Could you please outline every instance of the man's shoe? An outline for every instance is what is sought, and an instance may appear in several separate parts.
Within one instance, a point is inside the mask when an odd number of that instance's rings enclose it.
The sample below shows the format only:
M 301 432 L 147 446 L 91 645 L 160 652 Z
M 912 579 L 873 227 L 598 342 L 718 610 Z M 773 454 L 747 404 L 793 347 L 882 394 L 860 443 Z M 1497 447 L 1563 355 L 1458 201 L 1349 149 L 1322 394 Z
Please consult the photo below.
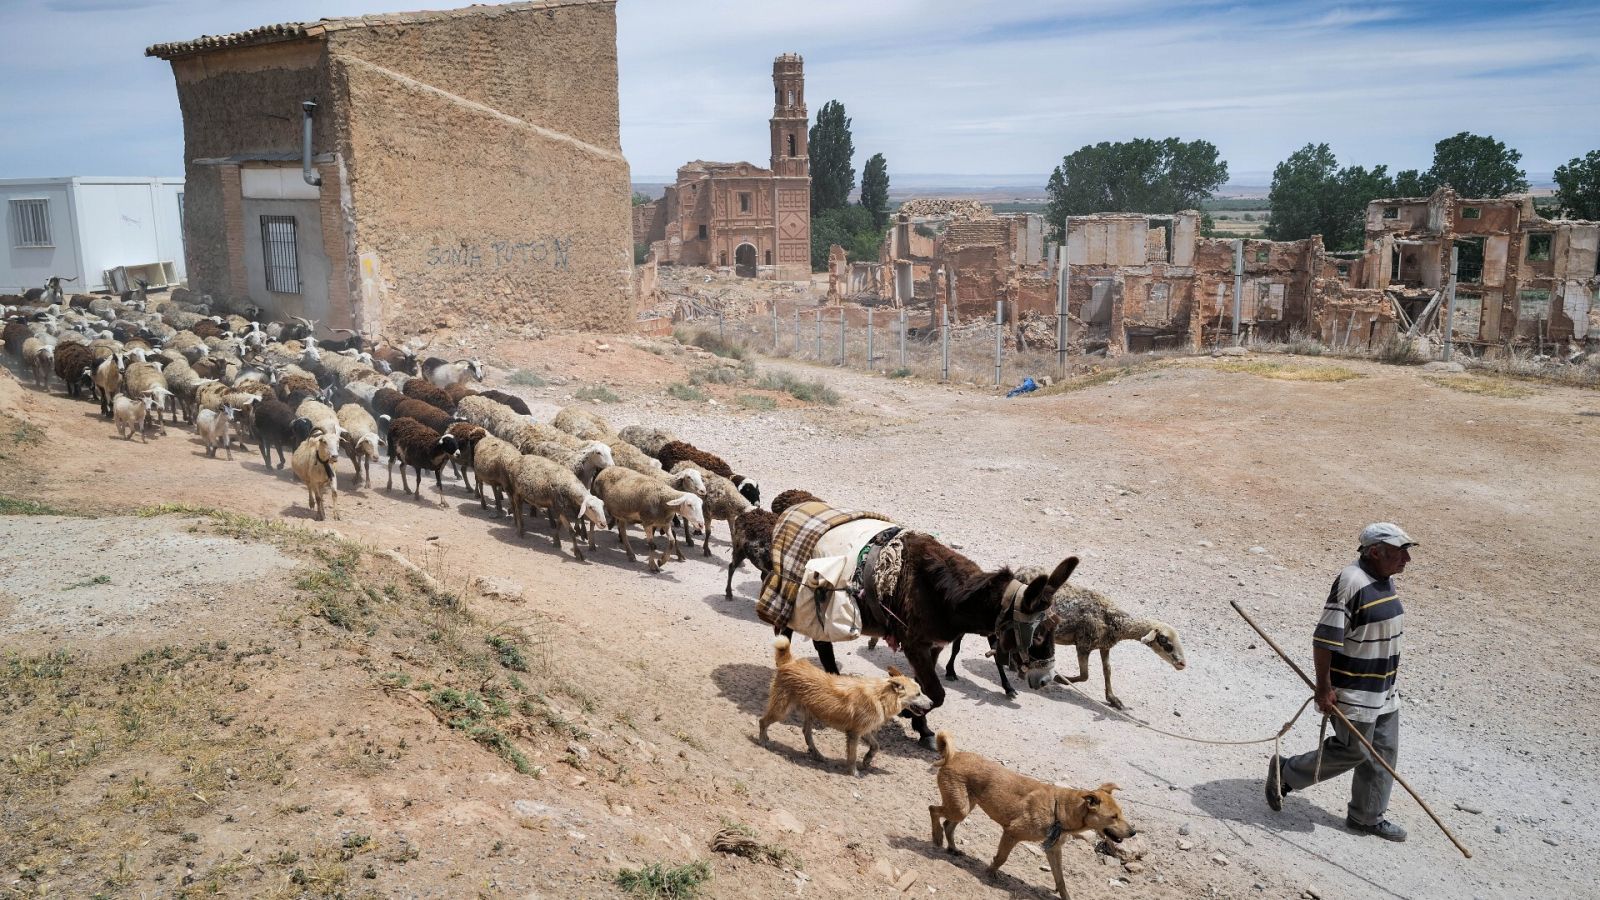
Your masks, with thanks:
M 1406 841 L 1407 833 L 1405 829 L 1389 820 L 1385 819 L 1373 825 L 1365 825 L 1347 817 L 1346 823 L 1348 828 L 1354 832 L 1376 836 L 1397 843 Z
M 1271 809 L 1276 812 L 1282 810 L 1282 799 L 1284 795 L 1281 772 L 1281 758 L 1275 754 L 1269 761 L 1269 770 L 1266 778 L 1265 789 L 1266 802 Z

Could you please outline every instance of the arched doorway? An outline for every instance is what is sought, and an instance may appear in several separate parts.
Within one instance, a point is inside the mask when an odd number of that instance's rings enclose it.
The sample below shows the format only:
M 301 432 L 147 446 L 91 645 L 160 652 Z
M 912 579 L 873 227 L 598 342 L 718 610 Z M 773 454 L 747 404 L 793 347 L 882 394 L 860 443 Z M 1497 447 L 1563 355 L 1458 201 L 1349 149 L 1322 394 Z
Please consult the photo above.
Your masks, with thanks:
M 740 277 L 755 277 L 757 273 L 757 252 L 755 247 L 748 243 L 743 243 L 736 248 L 735 257 L 735 274 Z

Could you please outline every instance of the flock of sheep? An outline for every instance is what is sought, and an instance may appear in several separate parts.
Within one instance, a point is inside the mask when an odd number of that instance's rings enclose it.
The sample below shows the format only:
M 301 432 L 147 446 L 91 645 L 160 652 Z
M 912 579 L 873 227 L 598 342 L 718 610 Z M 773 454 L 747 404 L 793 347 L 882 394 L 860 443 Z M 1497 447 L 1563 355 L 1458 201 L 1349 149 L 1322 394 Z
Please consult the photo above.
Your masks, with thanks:
M 565 408 L 548 423 L 536 421 L 520 397 L 468 385 L 484 380 L 481 362 L 423 357 L 408 347 L 388 342 L 369 345 L 354 333 L 337 340 L 317 340 L 310 321 L 264 323 L 239 315 L 216 315 L 181 289 L 162 303 L 97 296 L 0 297 L 6 319 L 0 341 L 16 368 L 47 389 L 53 375 L 74 398 L 89 390 L 126 440 L 180 421 L 191 423 L 210 457 L 255 440 L 265 466 L 290 464 L 318 518 L 337 511 L 339 457 L 350 459 L 349 486 L 372 485 L 370 465 L 388 453 L 388 490 L 398 462 L 403 490 L 420 500 L 424 470 L 432 473 L 444 504 L 443 470 L 448 465 L 485 510 L 491 492 L 499 514 L 508 504 L 520 534 L 525 534 L 527 513 L 546 515 L 559 548 L 565 533 L 578 560 L 584 559 L 581 542 L 595 548 L 595 530 L 615 527 L 626 555 L 637 562 L 627 531 L 637 525 L 645 535 L 650 570 L 660 571 L 670 553 L 683 560 L 675 523 L 692 546 L 694 532 L 704 532 L 703 554 L 709 556 L 712 524 L 726 522 L 732 546 L 726 594 L 732 597 L 732 577 L 745 560 L 768 574 L 773 529 L 783 508 L 813 496 L 793 489 L 773 499 L 771 511 L 760 509 L 760 486 L 717 457 L 658 429 L 635 425 L 617 430 L 596 414 Z M 1121 706 L 1110 686 L 1109 650 L 1120 640 L 1140 640 L 1177 669 L 1186 662 L 1175 629 L 1156 620 L 1131 616 L 1094 592 L 1079 590 L 1058 601 L 1064 624 L 1056 643 L 1077 647 L 1081 682 L 1091 650 L 1101 651 L 1108 703 Z M 955 676 L 953 652 L 947 677 Z

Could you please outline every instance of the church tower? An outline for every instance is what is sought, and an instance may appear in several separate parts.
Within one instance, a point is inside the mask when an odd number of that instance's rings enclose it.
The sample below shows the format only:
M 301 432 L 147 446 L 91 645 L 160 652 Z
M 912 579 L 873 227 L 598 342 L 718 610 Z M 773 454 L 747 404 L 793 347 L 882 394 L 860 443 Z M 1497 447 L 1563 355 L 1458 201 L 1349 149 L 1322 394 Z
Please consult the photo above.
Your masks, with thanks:
M 774 243 L 777 249 L 777 277 L 783 280 L 807 280 L 811 271 L 810 222 L 810 180 L 808 150 L 808 131 L 809 121 L 804 94 L 803 58 L 798 54 L 786 53 L 776 57 L 773 66 L 774 112 L 770 121 L 771 137 L 771 168 L 773 175 Z

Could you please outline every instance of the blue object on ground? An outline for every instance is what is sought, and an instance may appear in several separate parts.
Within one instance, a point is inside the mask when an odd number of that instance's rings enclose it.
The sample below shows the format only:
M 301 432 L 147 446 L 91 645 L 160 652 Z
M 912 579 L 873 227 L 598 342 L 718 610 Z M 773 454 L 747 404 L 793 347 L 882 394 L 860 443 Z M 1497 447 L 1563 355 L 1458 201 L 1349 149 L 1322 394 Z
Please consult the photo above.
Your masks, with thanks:
M 1036 382 L 1031 377 L 1025 379 L 1019 386 L 1009 391 L 1006 395 L 1007 399 L 1022 394 L 1032 392 L 1038 389 Z

